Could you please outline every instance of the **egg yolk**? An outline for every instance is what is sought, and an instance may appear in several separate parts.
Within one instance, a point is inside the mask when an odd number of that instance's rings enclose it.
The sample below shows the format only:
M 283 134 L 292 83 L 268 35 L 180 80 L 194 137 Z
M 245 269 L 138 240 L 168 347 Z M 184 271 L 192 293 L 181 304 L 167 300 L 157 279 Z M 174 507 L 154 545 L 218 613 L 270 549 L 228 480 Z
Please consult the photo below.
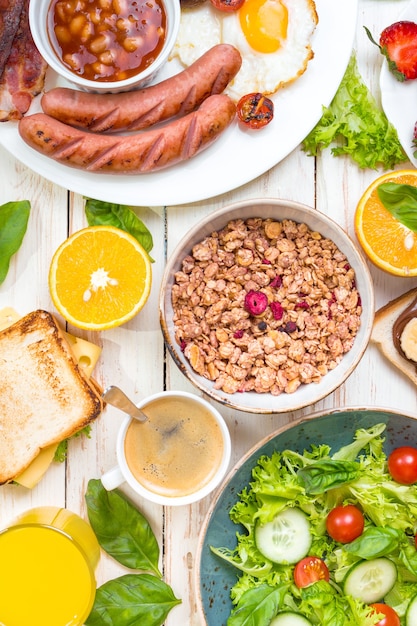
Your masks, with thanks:
M 279 0 L 246 0 L 239 12 L 239 16 L 241 27 L 246 39 L 251 47 L 255 50 L 262 53 L 269 53 L 277 51 L 281 46 L 287 35 L 288 19 L 288 11 L 286 6 Z

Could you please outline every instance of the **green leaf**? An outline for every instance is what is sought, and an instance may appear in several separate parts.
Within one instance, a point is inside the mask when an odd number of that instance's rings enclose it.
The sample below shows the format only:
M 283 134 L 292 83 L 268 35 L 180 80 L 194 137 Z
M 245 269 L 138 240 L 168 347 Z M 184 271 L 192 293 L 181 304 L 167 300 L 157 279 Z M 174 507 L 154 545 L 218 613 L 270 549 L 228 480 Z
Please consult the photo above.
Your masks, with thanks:
M 125 205 L 110 203 L 88 198 L 86 198 L 85 211 L 89 226 L 102 225 L 113 226 L 131 234 L 142 246 L 148 254 L 153 249 L 153 239 L 151 233 L 141 220 L 137 216 L 132 207 Z M 153 263 L 153 258 L 149 258 Z
M 100 480 L 92 479 L 88 483 L 87 491 L 85 497 L 87 505 L 87 511 L 90 523 L 102 548 L 117 561 L 130 568 L 154 573 L 158 577 L 162 576 L 158 568 L 159 554 L 159 547 L 155 536 L 146 518 L 117 490 L 107 491 L 103 486 Z
M 307 494 L 323 494 L 328 490 L 353 481 L 360 475 L 360 467 L 359 463 L 348 461 L 335 461 L 330 459 L 328 460 L 320 460 L 313 464 L 300 469 L 297 474 L 298 479 L 304 488 Z
M 31 206 L 29 201 L 23 200 L 24 201 L 10 202 L 6 203 L 0 206 L 0 284 L 3 283 L 8 273 L 11 257 L 17 252 L 21 245 L 26 232 Z
M 97 591 L 95 601 L 91 612 L 85 623 L 88 626 L 160 626 L 164 621 L 172 608 L 182 602 L 175 597 L 171 587 L 151 574 L 127 574 L 103 584 Z
M 68 444 L 69 440 L 75 438 L 79 437 L 83 435 L 90 438 L 91 434 L 91 424 L 89 424 L 79 431 L 75 433 L 70 437 L 60 442 L 57 447 L 54 456 L 53 461 L 56 462 L 61 463 L 65 461 L 67 457 L 68 448 Z
M 354 461 L 359 454 L 365 447 L 369 446 L 371 452 L 375 451 L 376 454 L 381 455 L 381 447 L 384 440 L 379 436 L 386 430 L 386 424 L 382 423 L 379 423 L 367 429 L 361 428 L 356 431 L 352 442 L 344 446 L 331 456 L 333 460 L 344 461 Z
M 396 164 L 406 161 L 407 157 L 399 141 L 395 127 L 391 124 L 364 82 L 358 70 L 355 54 L 352 54 L 344 76 L 334 98 L 328 107 L 323 107 L 322 117 L 317 124 L 303 141 L 303 149 L 311 156 L 317 155 L 319 151 L 328 147 L 333 143 L 332 152 L 334 156 L 347 155 L 362 168 L 370 168 L 375 169 L 380 165 L 387 169 L 392 169 Z
M 392 182 L 381 183 L 377 188 L 377 192 L 379 199 L 392 216 L 412 231 L 417 232 L 417 188 L 411 185 L 405 184 L 400 184 Z
M 227 622 L 227 626 L 268 626 L 273 618 L 276 614 L 287 590 L 289 586 L 285 585 L 274 587 L 266 584 L 263 584 L 245 591 L 242 595 L 238 604 L 233 610 Z
M 374 527 L 370 526 L 359 537 L 350 543 L 344 545 L 344 550 L 354 555 L 363 559 L 371 559 L 387 555 L 397 549 L 403 536 L 401 531 L 388 527 Z

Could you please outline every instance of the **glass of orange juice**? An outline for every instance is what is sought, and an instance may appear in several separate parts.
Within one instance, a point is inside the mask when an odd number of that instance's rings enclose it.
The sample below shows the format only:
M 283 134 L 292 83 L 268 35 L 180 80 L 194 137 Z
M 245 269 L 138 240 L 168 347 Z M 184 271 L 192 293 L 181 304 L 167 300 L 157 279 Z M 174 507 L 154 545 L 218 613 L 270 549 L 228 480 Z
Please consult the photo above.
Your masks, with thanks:
M 1 592 L 0 613 L 0 624 L 7 626 L 81 626 L 87 618 L 94 603 L 96 588 L 94 571 L 99 559 L 100 551 L 99 545 L 94 533 L 89 524 L 76 514 L 66 509 L 55 507 L 38 507 L 23 514 L 8 527 L 0 532 L 0 588 Z

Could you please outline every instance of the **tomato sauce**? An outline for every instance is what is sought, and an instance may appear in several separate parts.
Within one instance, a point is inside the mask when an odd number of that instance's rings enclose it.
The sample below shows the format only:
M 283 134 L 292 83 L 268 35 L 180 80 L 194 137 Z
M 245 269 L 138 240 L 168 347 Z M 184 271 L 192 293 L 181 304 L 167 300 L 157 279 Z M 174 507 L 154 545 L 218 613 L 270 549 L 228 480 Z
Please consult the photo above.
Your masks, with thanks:
M 106 82 L 123 80 L 139 73 L 151 65 L 160 53 L 165 42 L 167 17 L 162 0 L 52 0 L 48 14 L 48 35 L 55 51 L 66 67 L 78 75 L 89 80 Z

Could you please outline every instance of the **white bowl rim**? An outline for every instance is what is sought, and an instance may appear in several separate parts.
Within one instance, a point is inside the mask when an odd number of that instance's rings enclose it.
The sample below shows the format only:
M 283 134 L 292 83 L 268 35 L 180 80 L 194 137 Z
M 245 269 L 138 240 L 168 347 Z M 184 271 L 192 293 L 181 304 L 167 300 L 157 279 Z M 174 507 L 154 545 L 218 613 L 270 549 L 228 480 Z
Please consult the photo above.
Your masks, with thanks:
M 162 49 L 155 62 L 146 68 L 141 73 L 120 81 L 98 81 L 88 80 L 70 71 L 57 57 L 51 44 L 45 44 L 45 40 L 49 42 L 48 33 L 40 34 L 37 25 L 48 10 L 52 0 L 43 0 L 43 5 L 38 2 L 29 2 L 29 21 L 33 38 L 40 53 L 53 71 L 67 81 L 83 90 L 102 93 L 121 90 L 126 91 L 130 88 L 134 89 L 137 83 L 140 83 L 158 72 L 169 58 L 179 32 L 181 13 L 179 0 L 172 0 L 172 22 L 169 28 L 169 32 Z M 162 0 L 163 4 L 167 6 L 167 0 Z M 167 13 L 167 21 L 169 17 Z
M 278 198 L 268 197 L 240 200 L 224 206 L 207 215 L 190 229 L 169 256 L 162 279 L 159 297 L 159 307 L 160 325 L 167 348 L 177 366 L 191 383 L 209 397 L 234 410 L 259 414 L 276 414 L 296 411 L 316 403 L 332 393 L 348 378 L 358 365 L 369 343 L 372 330 L 375 307 L 375 298 L 372 278 L 364 256 L 348 233 L 329 216 L 301 202 Z M 362 307 L 361 326 L 353 347 L 343 358 L 336 368 L 324 376 L 319 383 L 312 383 L 299 388 L 294 394 L 283 394 L 276 396 L 251 392 L 228 394 L 223 394 L 209 386 L 210 382 L 193 371 L 185 358 L 180 356 L 178 347 L 170 337 L 168 325 L 165 316 L 165 307 L 167 299 L 167 286 L 185 239 L 201 241 L 206 234 L 198 235 L 214 221 L 226 215 L 224 225 L 233 218 L 228 214 L 254 206 L 254 218 L 256 213 L 256 207 L 266 205 L 279 210 L 280 208 L 303 212 L 303 222 L 308 223 L 307 217 L 320 220 L 323 226 L 336 232 L 350 252 L 345 252 L 348 262 L 361 268 L 363 277 L 368 299 L 366 308 Z M 240 400 L 248 393 L 260 397 L 272 397 L 271 407 L 249 406 Z M 318 391 L 312 400 L 305 397 L 302 401 L 300 391 L 304 388 L 309 394 L 308 388 Z M 291 397 L 294 403 L 285 403 L 282 407 L 278 398 Z M 325 236 L 334 241 L 332 235 L 321 233 Z M 333 377 L 338 379 L 330 384 Z M 262 217 L 262 207 L 258 216 Z M 278 217 L 277 219 L 295 219 Z M 348 366 L 347 362 L 354 359 Z M 361 295 L 363 301 L 364 291 Z

